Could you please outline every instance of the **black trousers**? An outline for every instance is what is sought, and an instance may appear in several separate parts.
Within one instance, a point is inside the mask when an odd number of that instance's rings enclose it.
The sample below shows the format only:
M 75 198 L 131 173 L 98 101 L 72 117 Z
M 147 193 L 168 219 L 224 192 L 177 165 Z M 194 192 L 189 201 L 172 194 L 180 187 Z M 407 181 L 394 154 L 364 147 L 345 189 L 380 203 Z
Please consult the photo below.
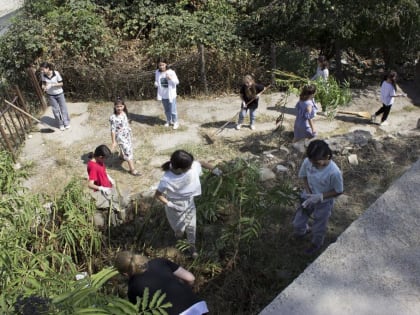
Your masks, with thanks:
M 375 114 L 375 116 L 377 116 L 382 113 L 383 113 L 381 120 L 381 122 L 384 122 L 387 118 L 390 112 L 392 105 L 393 104 L 389 105 L 382 104 L 382 106 Z

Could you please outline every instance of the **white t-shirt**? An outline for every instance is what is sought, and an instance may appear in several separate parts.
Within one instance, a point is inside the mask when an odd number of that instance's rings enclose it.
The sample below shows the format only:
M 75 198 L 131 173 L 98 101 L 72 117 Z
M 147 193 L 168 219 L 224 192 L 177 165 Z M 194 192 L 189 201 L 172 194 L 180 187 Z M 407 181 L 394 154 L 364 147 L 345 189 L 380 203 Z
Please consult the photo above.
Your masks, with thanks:
M 342 193 L 344 188 L 343 187 L 343 180 L 341 171 L 332 159 L 326 167 L 319 169 L 314 166 L 313 165 L 308 158 L 305 158 L 303 163 L 300 169 L 298 175 L 300 179 L 306 177 L 310 188 L 313 194 L 317 194 L 327 192 L 333 190 L 338 193 Z
M 61 83 L 63 80 L 59 72 L 57 71 L 53 71 L 53 73 L 51 77 L 48 77 L 46 74 L 42 73 L 41 76 L 41 81 L 47 85 L 50 85 L 50 88 L 45 92 L 49 95 L 58 95 L 64 92 L 62 87 L 61 86 L 57 87 L 55 86 L 51 86 L 52 84 Z
M 166 195 L 169 200 L 181 200 L 188 199 L 195 196 L 201 195 L 201 187 L 200 178 L 199 178 L 202 173 L 202 168 L 200 162 L 194 161 L 191 167 L 187 172 L 180 174 L 176 174 L 169 170 L 165 172 L 158 186 L 157 190 L 162 193 Z
M 386 81 L 384 81 L 381 86 L 381 100 L 383 104 L 388 106 L 393 104 L 394 102 L 394 97 L 396 94 L 396 92 L 394 86 L 390 83 Z
M 319 78 L 320 77 L 326 81 L 327 81 L 329 76 L 329 72 L 328 68 L 322 69 L 319 67 L 317 67 L 316 73 L 311 79 L 311 80 L 315 80 Z

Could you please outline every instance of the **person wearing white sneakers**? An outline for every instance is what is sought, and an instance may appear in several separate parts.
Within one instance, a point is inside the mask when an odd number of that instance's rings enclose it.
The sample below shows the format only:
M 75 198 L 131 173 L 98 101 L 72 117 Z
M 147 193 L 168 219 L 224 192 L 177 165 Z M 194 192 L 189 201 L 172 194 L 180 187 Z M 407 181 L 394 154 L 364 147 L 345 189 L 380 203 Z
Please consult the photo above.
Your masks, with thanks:
M 264 85 L 255 83 L 254 78 L 250 75 L 246 75 L 243 79 L 243 84 L 240 89 L 240 96 L 242 101 L 241 106 L 241 110 L 239 113 L 239 118 L 236 127 L 237 130 L 241 129 L 243 121 L 249 109 L 250 115 L 250 126 L 251 130 L 255 130 L 255 126 L 256 112 L 258 105 L 259 97 L 260 93 L 264 91 Z
M 158 64 L 158 69 L 155 73 L 155 80 L 154 84 L 157 89 L 157 99 L 162 101 L 165 113 L 166 119 L 165 127 L 169 127 L 173 123 L 173 129 L 179 129 L 179 124 L 177 115 L 176 96 L 177 96 L 176 87 L 179 83 L 179 80 L 174 70 L 168 68 L 167 60 L 161 59 Z
M 394 71 L 390 71 L 384 78 L 381 84 L 380 96 L 381 96 L 382 107 L 376 112 L 371 116 L 372 123 L 376 123 L 376 117 L 382 113 L 381 121 L 380 125 L 384 126 L 388 124 L 387 119 L 394 101 L 394 97 L 405 97 L 405 94 L 397 94 L 397 87 L 396 83 L 397 73 Z
M 58 123 L 59 129 L 63 131 L 70 128 L 70 119 L 64 94 L 63 87 L 63 80 L 59 72 L 55 70 L 53 65 L 47 62 L 44 62 L 40 64 L 41 79 L 43 91 L 47 94 L 49 102 L 51 106 L 54 117 Z

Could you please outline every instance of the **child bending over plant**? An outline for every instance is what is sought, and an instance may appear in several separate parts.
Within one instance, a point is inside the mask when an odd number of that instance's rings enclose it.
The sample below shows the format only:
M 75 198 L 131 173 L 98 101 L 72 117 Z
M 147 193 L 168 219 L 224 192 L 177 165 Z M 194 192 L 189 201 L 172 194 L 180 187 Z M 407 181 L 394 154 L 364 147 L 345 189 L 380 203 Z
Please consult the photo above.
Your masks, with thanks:
M 299 177 L 303 179 L 304 186 L 304 190 L 301 195 L 304 200 L 297 212 L 293 221 L 295 238 L 303 238 L 311 229 L 308 224 L 309 217 L 313 215 L 314 221 L 312 227 L 312 242 L 310 247 L 304 253 L 311 255 L 318 251 L 323 244 L 327 228 L 327 224 L 333 208 L 334 198 L 343 193 L 343 178 L 340 170 L 332 159 L 332 152 L 326 142 L 322 140 L 313 140 L 309 145 L 307 149 L 307 156 L 304 160 L 299 171 Z
M 209 163 L 194 161 L 193 155 L 183 150 L 177 150 L 171 156 L 170 160 L 163 164 L 162 168 L 165 172 L 159 184 L 154 197 L 165 205 L 165 210 L 168 221 L 175 234 L 175 238 L 182 238 L 185 232 L 189 243 L 191 256 L 194 258 L 199 257 L 195 246 L 196 236 L 196 208 L 193 197 L 201 195 L 201 189 L 200 176 L 202 173 L 202 167 L 211 170 L 213 174 L 219 176 L 223 173 L 217 168 L 213 168 Z

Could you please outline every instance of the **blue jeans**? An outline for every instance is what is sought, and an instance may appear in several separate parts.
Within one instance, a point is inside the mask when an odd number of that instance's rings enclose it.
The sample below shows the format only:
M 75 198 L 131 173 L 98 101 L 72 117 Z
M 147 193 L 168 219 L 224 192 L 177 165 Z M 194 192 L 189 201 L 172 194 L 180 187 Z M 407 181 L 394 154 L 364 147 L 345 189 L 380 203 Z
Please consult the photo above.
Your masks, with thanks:
M 331 214 L 334 203 L 334 199 L 328 199 L 323 202 L 306 209 L 303 209 L 300 205 L 295 215 L 293 222 L 294 230 L 295 235 L 303 235 L 307 232 L 309 216 L 313 216 L 312 235 L 312 243 L 318 246 L 322 246 L 324 241 L 325 235 L 327 231 L 327 226 L 329 218 Z
M 172 122 L 173 123 L 177 122 L 177 114 L 176 97 L 171 104 L 171 102 L 169 102 L 169 99 L 162 99 L 162 103 L 164 108 L 166 119 L 168 123 Z
M 55 118 L 58 122 L 59 123 L 59 127 L 63 126 L 67 126 L 70 124 L 70 120 L 64 95 L 64 93 L 60 93 L 62 94 L 54 95 L 48 95 L 49 102 L 52 108 L 52 111 Z
M 247 110 L 249 110 L 250 114 L 250 123 L 252 126 L 255 122 L 256 116 L 256 112 L 257 108 L 241 108 L 241 110 L 239 114 L 239 117 L 238 124 L 242 124 L 246 115 L 247 115 Z

